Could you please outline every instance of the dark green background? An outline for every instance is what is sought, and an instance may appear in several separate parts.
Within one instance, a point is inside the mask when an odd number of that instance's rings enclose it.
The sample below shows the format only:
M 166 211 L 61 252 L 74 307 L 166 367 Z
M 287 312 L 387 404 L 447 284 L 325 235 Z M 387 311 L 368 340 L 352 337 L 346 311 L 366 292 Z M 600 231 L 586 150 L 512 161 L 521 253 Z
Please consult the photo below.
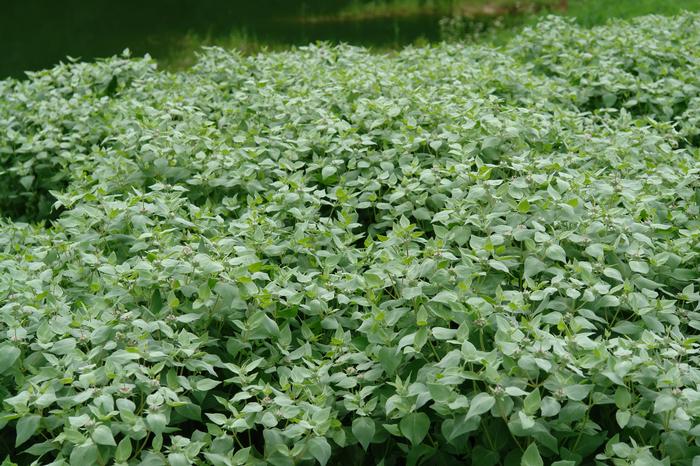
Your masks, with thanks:
M 264 43 L 304 44 L 316 40 L 340 41 L 372 46 L 401 45 L 412 42 L 420 37 L 430 40 L 438 39 L 438 15 L 404 15 L 355 21 L 337 21 L 310 23 L 291 20 L 311 14 L 331 14 L 350 4 L 352 0 L 260 0 L 254 1 L 228 0 L 92 0 L 0 0 L 0 78 L 8 76 L 22 76 L 24 70 L 35 70 L 50 67 L 68 55 L 87 59 L 118 54 L 127 46 L 135 56 L 149 53 L 156 58 L 167 56 L 178 43 L 176 39 L 190 33 L 214 37 L 227 35 L 236 30 L 242 30 Z

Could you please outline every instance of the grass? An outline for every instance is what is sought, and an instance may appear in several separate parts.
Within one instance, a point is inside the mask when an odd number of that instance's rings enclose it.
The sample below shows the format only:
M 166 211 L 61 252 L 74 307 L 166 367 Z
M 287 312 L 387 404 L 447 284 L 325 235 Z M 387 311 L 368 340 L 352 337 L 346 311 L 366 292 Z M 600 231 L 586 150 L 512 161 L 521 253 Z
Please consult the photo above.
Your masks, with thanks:
M 690 11 L 700 11 L 700 1 L 694 0 L 618 0 L 614 1 L 606 0 L 570 0 L 567 15 L 575 17 L 580 24 L 587 26 L 591 26 L 603 24 L 610 18 L 619 18 L 626 19 L 637 16 L 652 14 L 657 14 L 670 16 L 678 14 L 685 10 Z
M 347 6 L 341 9 L 333 15 L 338 18 L 355 19 L 374 18 L 378 17 L 427 14 L 447 16 L 454 14 L 492 14 L 506 11 L 536 9 L 555 7 L 560 4 L 560 0 L 531 0 L 527 1 L 507 0 L 426 0 L 362 1 L 355 0 Z
M 568 2 L 568 15 L 576 17 L 582 25 L 596 25 L 605 23 L 609 18 L 627 18 L 651 14 L 674 15 L 684 11 L 700 11 L 700 1 L 691 0 L 571 0 L 564 2 L 557 0 L 534 0 L 530 1 L 502 0 L 424 0 L 363 1 L 356 0 L 340 10 L 335 15 L 351 18 L 364 18 L 374 16 L 412 14 L 429 12 L 446 15 L 462 12 L 468 13 L 510 10 L 516 8 L 521 11 L 531 9 L 556 8 Z

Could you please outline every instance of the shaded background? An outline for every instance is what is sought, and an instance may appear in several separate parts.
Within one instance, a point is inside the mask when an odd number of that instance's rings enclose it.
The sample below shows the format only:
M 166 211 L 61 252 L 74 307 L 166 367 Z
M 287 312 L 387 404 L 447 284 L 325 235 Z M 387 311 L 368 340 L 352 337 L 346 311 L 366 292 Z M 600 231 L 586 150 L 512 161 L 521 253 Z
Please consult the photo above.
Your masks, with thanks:
M 446 18 L 459 19 L 449 40 L 468 38 L 482 41 L 484 36 L 507 38 L 525 24 L 536 21 L 538 16 L 552 11 L 573 16 L 583 25 L 599 24 L 613 17 L 629 17 L 650 13 L 675 14 L 684 9 L 700 11 L 700 0 L 0 0 L 0 78 L 24 76 L 24 71 L 48 68 L 69 56 L 86 60 L 118 54 L 128 47 L 136 57 L 149 52 L 163 67 L 180 70 L 195 62 L 195 53 L 203 44 L 240 48 L 245 54 L 267 48 L 276 49 L 317 41 L 344 42 L 366 46 L 376 50 L 394 49 L 409 44 L 421 44 L 446 38 L 440 23 Z
M 34 70 L 49 67 L 68 55 L 87 59 L 118 54 L 127 46 L 135 56 L 148 53 L 157 58 L 174 54 L 187 37 L 212 38 L 227 36 L 233 33 L 253 38 L 262 43 L 304 44 L 316 40 L 342 41 L 372 46 L 403 45 L 422 37 L 429 41 L 438 39 L 439 14 L 422 13 L 357 19 L 333 20 L 333 16 L 357 0 L 262 0 L 252 1 L 220 0 L 89 0 L 1 0 L 0 6 L 0 77 L 21 76 L 24 70 Z M 316 21 L 304 21 L 310 14 L 321 18 Z

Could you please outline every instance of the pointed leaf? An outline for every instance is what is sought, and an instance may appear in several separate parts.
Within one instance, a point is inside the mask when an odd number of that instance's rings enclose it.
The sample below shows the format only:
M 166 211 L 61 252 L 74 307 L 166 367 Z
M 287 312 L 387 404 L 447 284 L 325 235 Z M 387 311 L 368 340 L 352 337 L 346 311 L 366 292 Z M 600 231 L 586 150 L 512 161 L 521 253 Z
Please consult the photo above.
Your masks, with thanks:
M 375 432 L 375 425 L 373 420 L 369 418 L 365 417 L 361 417 L 355 419 L 352 424 L 352 433 L 357 439 L 360 443 L 365 451 L 366 451 L 374 436 Z
M 430 419 L 425 413 L 415 412 L 407 415 L 400 421 L 399 425 L 401 432 L 414 446 L 419 445 L 428 433 L 430 426 Z
M 467 415 L 467 419 L 480 415 L 488 411 L 492 408 L 495 403 L 495 398 L 492 396 L 485 393 L 478 393 L 471 402 Z
M 7 370 L 15 364 L 21 353 L 20 349 L 10 344 L 0 345 L 0 374 L 4 373 Z
M 524 265 L 524 277 L 528 278 L 534 276 L 543 271 L 547 268 L 545 264 L 541 261 L 535 257 L 531 256 L 526 258 Z
M 25 415 L 17 421 L 16 430 L 16 438 L 15 447 L 18 447 L 32 437 L 37 430 L 42 416 L 36 415 Z
M 113 436 L 110 428 L 105 425 L 100 425 L 95 428 L 92 434 L 92 438 L 95 443 L 101 445 L 113 446 L 117 446 Z
M 323 437 L 315 437 L 311 439 L 307 443 L 309 451 L 312 455 L 322 466 L 326 465 L 331 456 L 331 448 L 327 440 Z
M 525 451 L 521 459 L 521 466 L 544 466 L 544 463 L 540 455 L 537 445 L 533 442 Z
M 119 443 L 115 452 L 115 460 L 118 462 L 126 462 L 131 455 L 132 451 L 132 447 L 130 439 L 128 437 L 124 437 Z
M 561 246 L 557 245 L 551 245 L 546 249 L 545 253 L 547 257 L 553 260 L 561 262 L 566 264 L 566 254 L 564 250 Z

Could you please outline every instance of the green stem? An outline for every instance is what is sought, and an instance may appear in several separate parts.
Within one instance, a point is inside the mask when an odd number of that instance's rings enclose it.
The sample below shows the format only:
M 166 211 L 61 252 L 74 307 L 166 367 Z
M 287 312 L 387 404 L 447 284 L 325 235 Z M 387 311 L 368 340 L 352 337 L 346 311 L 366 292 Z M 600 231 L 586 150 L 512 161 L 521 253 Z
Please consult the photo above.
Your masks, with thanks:
M 144 438 L 142 442 L 134 453 L 132 457 L 137 458 L 139 453 L 140 453 L 145 446 L 150 436 L 150 431 Z

